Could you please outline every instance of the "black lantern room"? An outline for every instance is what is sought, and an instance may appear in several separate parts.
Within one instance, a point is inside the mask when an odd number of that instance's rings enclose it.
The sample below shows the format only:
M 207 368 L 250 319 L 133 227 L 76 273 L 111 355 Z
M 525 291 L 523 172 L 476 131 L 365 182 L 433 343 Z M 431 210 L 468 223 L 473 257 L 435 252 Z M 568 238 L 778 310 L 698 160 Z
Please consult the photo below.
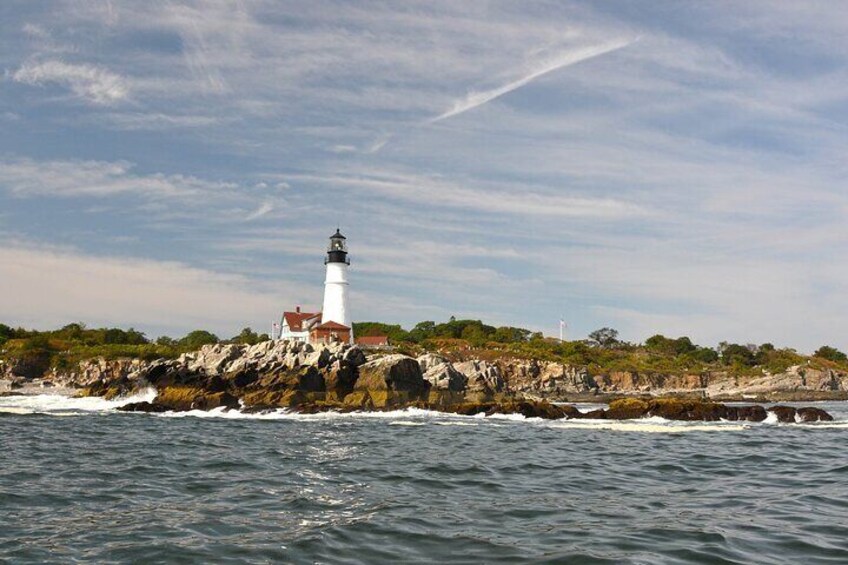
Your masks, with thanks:
M 331 236 L 328 248 L 328 254 L 325 263 L 341 263 L 350 264 L 349 258 L 347 256 L 346 238 L 340 233 L 339 229 L 337 229 L 336 233 Z

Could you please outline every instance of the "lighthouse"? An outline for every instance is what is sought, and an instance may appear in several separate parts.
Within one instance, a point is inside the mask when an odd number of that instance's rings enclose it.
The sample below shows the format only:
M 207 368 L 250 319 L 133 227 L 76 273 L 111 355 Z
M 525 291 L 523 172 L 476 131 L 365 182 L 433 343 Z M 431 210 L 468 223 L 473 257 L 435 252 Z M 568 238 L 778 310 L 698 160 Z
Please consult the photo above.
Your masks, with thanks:
M 346 239 L 338 230 L 331 236 L 325 260 L 326 269 L 325 286 L 322 312 L 303 312 L 299 306 L 293 311 L 285 311 L 279 323 L 275 322 L 272 326 L 272 339 L 293 340 L 291 341 L 318 343 L 353 343 L 353 332 L 348 304 L 348 284 L 347 271 L 350 263 L 347 251 Z
M 325 259 L 326 271 L 324 296 L 321 322 L 321 326 L 337 324 L 347 330 L 347 341 L 353 341 L 352 327 L 348 302 L 348 289 L 349 285 L 347 273 L 350 262 L 347 249 L 346 239 L 337 228 L 337 232 L 330 237 L 327 254 Z

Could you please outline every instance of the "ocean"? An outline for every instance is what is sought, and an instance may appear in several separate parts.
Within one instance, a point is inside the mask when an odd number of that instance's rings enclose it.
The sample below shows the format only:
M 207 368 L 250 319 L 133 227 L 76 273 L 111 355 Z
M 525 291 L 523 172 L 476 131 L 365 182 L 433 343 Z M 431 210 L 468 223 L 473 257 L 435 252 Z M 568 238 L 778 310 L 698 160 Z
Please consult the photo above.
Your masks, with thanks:
M 116 412 L 116 401 L 45 396 L 0 398 L 0 563 L 794 563 L 848 563 L 848 403 L 815 403 L 833 414 L 837 421 L 811 424 L 671 422 L 653 418 L 635 421 L 539 421 L 518 416 L 464 417 L 414 410 L 387 413 L 300 415 L 287 414 L 247 415 L 217 411 L 158 415 Z

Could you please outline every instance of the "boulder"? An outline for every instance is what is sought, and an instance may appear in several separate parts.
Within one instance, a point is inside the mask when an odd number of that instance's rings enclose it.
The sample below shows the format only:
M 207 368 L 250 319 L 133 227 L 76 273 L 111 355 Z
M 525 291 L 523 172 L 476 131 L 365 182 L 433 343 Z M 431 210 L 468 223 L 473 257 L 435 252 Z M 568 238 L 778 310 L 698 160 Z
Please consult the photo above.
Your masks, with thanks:
M 470 392 L 482 392 L 490 394 L 504 391 L 505 383 L 502 374 L 498 366 L 485 361 L 473 360 L 455 364 L 452 366 L 467 378 L 466 390 Z
M 429 353 L 416 358 L 423 374 L 424 379 L 428 381 L 434 389 L 458 392 L 465 391 L 468 380 L 464 374 L 455 369 L 448 359 L 442 356 Z
M 353 391 L 353 388 L 357 378 L 357 374 L 353 365 L 343 361 L 337 361 L 325 368 L 323 372 L 325 387 L 328 396 L 328 400 L 340 400 Z
M 465 403 L 467 400 L 466 396 L 462 392 L 431 388 L 427 397 L 427 404 L 428 408 L 439 411 L 446 411 L 451 407 Z
M 797 409 L 796 413 L 799 420 L 802 422 L 833 421 L 833 418 L 830 414 L 823 410 L 815 407 L 804 407 Z
M 228 382 L 230 387 L 237 389 L 242 389 L 247 387 L 254 383 L 259 379 L 259 375 L 255 368 L 244 368 L 230 372 L 223 379 Z
M 419 364 L 422 373 L 426 373 L 431 369 L 442 365 L 449 364 L 450 362 L 447 357 L 432 353 L 427 353 L 418 357 L 416 360 Z
M 358 375 L 352 393 L 345 396 L 343 403 L 347 407 L 353 409 L 392 409 L 411 405 L 426 400 L 431 384 L 423 378 L 419 365 L 415 359 L 404 355 L 396 354 L 373 359 L 358 368 Z
M 203 389 L 181 386 L 170 386 L 160 390 L 154 400 L 154 404 L 160 405 L 174 411 L 184 411 L 196 409 L 203 410 L 209 410 L 220 407 L 235 408 L 239 407 L 238 399 L 227 392 L 211 393 Z
M 423 378 L 419 364 L 415 359 L 404 355 L 394 354 L 374 359 L 359 367 L 359 374 L 354 387 L 355 391 L 367 390 L 371 391 L 386 390 L 402 392 L 413 394 L 424 394 L 430 389 L 430 383 Z
M 671 398 L 660 398 L 649 402 L 648 415 L 656 416 L 671 420 L 702 421 L 716 421 L 728 418 L 728 412 L 726 406 L 719 403 L 706 401 Z
M 344 362 L 354 367 L 357 367 L 366 363 L 367 361 L 365 354 L 359 346 L 353 346 L 346 350 L 341 357 Z
M 294 408 L 310 400 L 310 394 L 297 390 L 275 390 L 271 391 L 262 389 L 246 393 L 242 399 L 244 405 L 252 411 L 277 408 Z
M 727 419 L 732 420 L 756 422 L 763 422 L 767 417 L 767 412 L 761 405 L 753 405 L 751 406 L 728 406 L 727 408 L 728 414 Z
M 307 392 L 323 392 L 325 389 L 324 376 L 315 366 L 307 365 L 295 369 L 279 371 L 260 376 L 249 388 L 252 390 L 270 391 L 297 390 Z
M 11 377 L 20 377 L 29 380 L 39 378 L 47 372 L 50 364 L 50 354 L 47 352 L 42 353 L 28 353 L 19 358 L 12 360 L 8 369 Z
M 608 409 L 604 411 L 604 418 L 618 420 L 642 418 L 648 416 L 649 406 L 648 402 L 637 398 L 626 398 L 610 401 Z
M 170 409 L 163 405 L 145 401 L 141 402 L 130 403 L 116 408 L 118 411 L 131 412 L 136 412 L 159 413 L 168 411 Z
M 247 347 L 245 345 L 231 344 L 215 344 L 202 346 L 193 359 L 187 363 L 187 368 L 192 371 L 202 371 L 208 374 L 220 374 L 227 371 L 227 366 L 232 362 L 242 356 Z
M 501 414 L 521 414 L 527 418 L 558 419 L 564 418 L 570 413 L 572 418 L 575 412 L 580 412 L 571 405 L 568 411 L 563 407 L 555 405 L 543 400 L 539 401 L 534 401 L 519 399 L 517 400 L 507 400 L 496 403 L 486 411 L 486 415 Z
M 795 423 L 796 421 L 795 417 L 796 413 L 796 409 L 794 407 L 786 406 L 774 406 L 767 409 L 768 412 L 774 413 L 777 417 L 778 422 L 785 423 Z

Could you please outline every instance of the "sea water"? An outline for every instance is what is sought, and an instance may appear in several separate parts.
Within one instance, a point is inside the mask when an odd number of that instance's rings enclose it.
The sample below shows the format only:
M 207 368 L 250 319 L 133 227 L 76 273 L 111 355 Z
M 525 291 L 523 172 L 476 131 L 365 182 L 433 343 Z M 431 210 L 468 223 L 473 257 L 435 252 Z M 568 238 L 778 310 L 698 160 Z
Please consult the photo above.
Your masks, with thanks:
M 152 391 L 131 399 L 112 401 L 49 396 L 0 398 L 0 562 L 23 563 L 629 563 L 848 563 L 848 404 L 816 403 L 834 415 L 836 422 L 811 424 L 671 422 L 656 418 L 628 421 L 544 421 L 517 416 L 465 417 L 410 410 L 386 413 L 297 415 L 280 412 L 258 415 L 221 411 L 150 415 L 115 411 L 122 402 L 150 399 Z

